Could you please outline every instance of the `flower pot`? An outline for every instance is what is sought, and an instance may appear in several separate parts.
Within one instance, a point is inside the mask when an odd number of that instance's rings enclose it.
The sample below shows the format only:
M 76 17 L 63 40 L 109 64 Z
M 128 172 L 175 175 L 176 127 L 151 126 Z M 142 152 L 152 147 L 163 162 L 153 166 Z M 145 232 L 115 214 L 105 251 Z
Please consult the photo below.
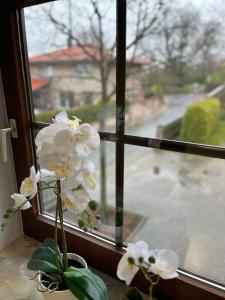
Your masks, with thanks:
M 60 291 L 53 291 L 55 292 L 46 291 L 46 290 L 45 286 L 41 283 L 41 275 L 38 275 L 37 280 L 38 278 L 38 288 L 40 291 L 44 291 L 42 293 L 43 298 L 46 300 L 80 300 L 76 297 L 75 297 L 69 289 Z M 85 268 L 87 268 L 87 264 L 85 260 L 80 256 L 72 253 L 68 253 L 68 259 L 71 260 L 75 261 L 79 263 Z

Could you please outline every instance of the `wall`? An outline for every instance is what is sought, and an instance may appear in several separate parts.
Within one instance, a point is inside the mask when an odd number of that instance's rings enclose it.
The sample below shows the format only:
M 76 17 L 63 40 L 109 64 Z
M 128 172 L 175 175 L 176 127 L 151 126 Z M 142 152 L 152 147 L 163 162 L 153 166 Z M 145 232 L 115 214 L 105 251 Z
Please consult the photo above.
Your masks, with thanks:
M 0 223 L 2 223 L 3 218 L 2 218 L 5 211 L 8 207 L 13 205 L 13 201 L 10 197 L 11 194 L 18 191 L 17 190 L 15 176 L 14 163 L 13 163 L 11 146 L 9 138 L 8 141 L 8 161 L 3 163 L 2 148 L 2 143 L 0 139 Z M 0 249 L 1 249 L 14 240 L 14 239 L 23 234 L 20 214 L 17 214 L 11 223 L 4 232 L 0 232 Z M 3 93 L 1 81 L 1 75 L 0 77 L 0 129 L 8 127 L 8 123 L 6 113 Z

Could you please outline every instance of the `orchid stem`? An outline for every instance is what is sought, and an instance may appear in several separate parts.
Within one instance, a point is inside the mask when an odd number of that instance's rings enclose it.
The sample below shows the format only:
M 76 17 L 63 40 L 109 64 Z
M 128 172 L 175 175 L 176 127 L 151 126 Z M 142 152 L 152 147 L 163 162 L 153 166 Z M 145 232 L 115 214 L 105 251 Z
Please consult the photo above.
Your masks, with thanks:
M 56 205 L 55 216 L 55 232 L 54 236 L 56 249 L 56 254 L 59 254 L 57 253 L 58 251 L 58 211 L 59 205 L 58 196 L 57 199 Z
M 65 272 L 68 267 L 67 248 L 66 238 L 64 229 L 63 224 L 63 212 L 62 207 L 61 190 L 61 184 L 59 179 L 58 178 L 56 185 L 57 183 L 57 195 L 58 211 L 61 228 L 62 240 L 63 259 L 63 267 Z
M 160 279 L 160 277 L 158 274 L 156 280 L 154 281 L 153 282 L 152 277 L 156 276 L 154 275 L 149 275 L 146 271 L 142 269 L 142 272 L 147 281 L 150 282 L 149 293 L 149 300 L 153 300 L 153 289 L 155 285 L 157 285 Z

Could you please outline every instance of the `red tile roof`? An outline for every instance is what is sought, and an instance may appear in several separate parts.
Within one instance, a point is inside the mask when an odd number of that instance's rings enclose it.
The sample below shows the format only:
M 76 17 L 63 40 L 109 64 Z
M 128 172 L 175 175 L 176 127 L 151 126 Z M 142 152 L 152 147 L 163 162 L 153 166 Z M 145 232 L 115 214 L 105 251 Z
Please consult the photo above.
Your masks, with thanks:
M 58 62 L 62 62 L 79 61 L 90 60 L 89 56 L 82 48 L 78 46 L 74 46 L 74 47 L 58 50 L 45 54 L 37 56 L 30 58 L 30 63 L 39 63 Z M 96 57 L 97 59 L 97 48 L 92 46 L 85 46 L 86 51 L 92 56 Z
M 32 79 L 32 89 L 33 91 L 38 90 L 45 86 L 49 83 L 49 80 L 47 79 Z
M 58 50 L 48 53 L 30 58 L 30 63 L 43 63 L 62 62 L 72 62 L 70 61 L 78 62 L 88 60 L 93 60 L 89 57 L 92 56 L 98 58 L 99 53 L 98 49 L 94 46 L 88 45 L 85 46 L 86 51 L 85 50 L 79 46 L 74 46 L 70 48 L 67 48 Z M 145 59 L 136 59 L 132 61 L 128 59 L 127 62 L 133 64 L 143 65 L 147 65 L 151 62 Z M 90 55 L 89 56 L 86 52 L 87 51 Z

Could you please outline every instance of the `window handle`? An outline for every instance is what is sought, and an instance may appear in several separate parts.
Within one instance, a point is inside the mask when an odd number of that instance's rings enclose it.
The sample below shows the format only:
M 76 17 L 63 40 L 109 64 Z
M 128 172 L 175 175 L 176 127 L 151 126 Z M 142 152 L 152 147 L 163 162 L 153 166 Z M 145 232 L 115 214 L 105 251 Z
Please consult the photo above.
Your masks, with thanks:
M 16 124 L 15 120 L 11 119 L 9 121 L 11 127 L 0 129 L 0 138 L 3 162 L 7 162 L 8 160 L 8 141 L 7 137 L 10 132 L 12 137 L 16 138 L 18 137 L 17 132 Z

